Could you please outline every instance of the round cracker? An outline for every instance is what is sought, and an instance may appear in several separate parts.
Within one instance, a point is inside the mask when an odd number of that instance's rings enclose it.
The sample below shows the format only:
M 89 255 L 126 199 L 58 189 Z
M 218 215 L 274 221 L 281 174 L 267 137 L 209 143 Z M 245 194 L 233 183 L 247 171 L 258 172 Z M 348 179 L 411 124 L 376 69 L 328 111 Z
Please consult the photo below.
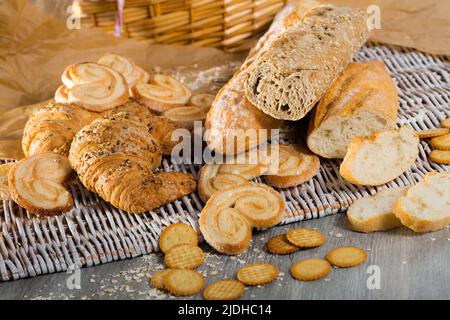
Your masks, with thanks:
M 334 266 L 344 268 L 356 266 L 363 263 L 367 258 L 367 253 L 362 249 L 355 247 L 347 246 L 345 247 L 337 247 L 332 250 L 327 254 L 326 259 Z
M 280 254 L 280 255 L 293 253 L 299 250 L 299 247 L 296 246 L 287 240 L 286 235 L 287 234 L 282 234 L 272 238 L 267 242 L 266 246 L 268 251 L 273 254 Z
M 169 268 L 182 269 L 195 269 L 199 267 L 203 263 L 205 256 L 204 252 L 197 246 L 192 245 L 188 244 L 183 244 L 172 248 L 166 253 L 164 261 Z
M 304 259 L 294 264 L 291 268 L 291 274 L 295 279 L 305 281 L 310 281 L 317 280 L 327 275 L 331 272 L 332 268 L 330 264 L 327 260 L 318 258 L 307 258 L 309 259 Z
M 450 118 L 447 118 L 440 122 L 441 127 L 447 128 L 450 129 Z
M 171 293 L 178 296 L 188 296 L 193 295 L 199 293 L 204 286 L 205 282 L 204 278 L 201 274 L 196 271 L 192 270 L 180 269 L 173 269 L 168 271 L 164 278 L 164 287 Z
M 421 139 L 427 138 L 431 138 L 447 134 L 449 131 L 449 129 L 447 128 L 436 128 L 432 129 L 416 131 L 416 133 L 419 137 Z
M 432 150 L 429 155 L 429 158 L 434 162 L 442 164 L 450 164 L 450 150 Z
M 171 269 L 164 269 L 157 272 L 151 277 L 150 282 L 153 286 L 154 287 L 158 289 L 165 289 L 164 284 L 164 278 Z
M 286 235 L 287 240 L 296 246 L 302 248 L 311 248 L 320 246 L 325 243 L 326 239 L 325 235 L 318 231 L 313 229 L 305 228 L 296 228 L 288 231 Z
M 193 228 L 188 225 L 184 223 L 176 223 L 171 225 L 170 225 L 163 230 L 160 236 L 159 243 L 160 249 L 165 253 L 171 249 L 171 248 L 181 244 L 185 244 L 198 245 L 198 238 L 197 234 Z
M 431 145 L 435 148 L 441 150 L 450 150 L 450 133 L 437 137 L 431 139 Z
M 249 264 L 243 267 L 237 272 L 237 276 L 238 280 L 246 285 L 250 285 L 250 286 L 266 284 L 271 282 L 277 278 L 279 273 L 278 269 L 275 265 L 267 263 L 252 263 L 254 264 Z
M 206 300 L 232 300 L 239 299 L 242 295 L 244 293 L 245 287 L 241 282 L 234 280 L 228 279 L 220 280 L 215 282 L 211 284 L 204 290 L 203 295 Z

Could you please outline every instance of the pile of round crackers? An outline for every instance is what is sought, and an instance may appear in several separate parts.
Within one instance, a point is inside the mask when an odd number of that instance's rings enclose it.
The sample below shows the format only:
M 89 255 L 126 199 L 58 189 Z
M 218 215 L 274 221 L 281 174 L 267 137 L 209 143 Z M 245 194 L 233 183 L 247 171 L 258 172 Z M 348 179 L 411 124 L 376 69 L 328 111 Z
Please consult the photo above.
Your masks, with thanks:
M 195 270 L 203 264 L 205 256 L 204 252 L 198 247 L 198 240 L 196 232 L 189 225 L 182 223 L 171 224 L 161 234 L 159 242 L 160 248 L 165 254 L 164 262 L 168 268 L 159 271 L 154 274 L 151 279 L 151 283 L 155 288 L 166 290 L 177 296 L 190 296 L 199 293 L 203 288 L 205 284 L 205 280 L 203 276 Z M 273 265 L 265 263 L 257 263 L 253 264 L 249 264 L 240 269 L 236 276 L 238 280 L 226 279 L 217 281 L 209 285 L 203 292 L 204 298 L 208 300 L 231 300 L 240 298 L 243 293 L 246 285 L 260 285 L 268 283 L 276 279 L 279 273 L 278 268 Z
M 362 249 L 355 247 L 345 246 L 347 247 L 336 247 L 329 252 L 325 258 L 311 258 L 303 259 L 295 263 L 291 268 L 291 274 L 296 280 L 308 281 L 317 280 L 324 277 L 330 273 L 333 266 L 341 268 L 353 267 L 363 263 L 367 258 L 367 253 Z M 313 229 L 303 228 L 296 228 L 290 230 L 286 233 L 274 237 L 267 242 L 267 249 L 270 253 L 283 255 L 292 253 L 301 249 L 305 249 L 318 247 L 324 244 L 326 240 L 325 235 L 318 231 Z
M 167 268 L 156 272 L 151 279 L 151 284 L 159 289 L 165 290 L 177 296 L 190 296 L 198 293 L 205 287 L 205 279 L 196 269 L 201 266 L 206 256 L 198 246 L 197 234 L 189 225 L 181 223 L 176 223 L 168 227 L 162 232 L 159 242 L 161 250 L 165 253 L 165 263 Z M 246 286 L 258 286 L 270 283 L 278 277 L 280 271 L 275 265 L 267 263 L 252 263 L 244 266 L 236 273 L 237 280 L 231 279 L 224 279 L 211 283 L 203 292 L 204 298 L 208 300 L 232 300 L 240 298 L 244 292 Z M 300 260 L 291 267 L 291 274 L 296 280 L 308 281 L 320 279 L 330 273 L 332 266 L 344 268 L 351 267 L 361 264 L 368 258 L 364 250 L 354 247 L 337 247 L 329 252 L 325 259 L 319 258 L 312 258 Z M 286 234 L 276 236 L 267 242 L 267 249 L 270 253 L 283 255 L 295 252 L 301 249 L 318 247 L 325 243 L 326 237 L 318 230 L 303 228 L 290 229 Z
M 427 130 L 417 131 L 417 133 L 421 139 L 430 139 L 430 143 L 434 150 L 431 151 L 429 155 L 430 159 L 434 162 L 442 164 L 450 164 L 450 118 L 447 118 L 440 123 L 441 127 Z

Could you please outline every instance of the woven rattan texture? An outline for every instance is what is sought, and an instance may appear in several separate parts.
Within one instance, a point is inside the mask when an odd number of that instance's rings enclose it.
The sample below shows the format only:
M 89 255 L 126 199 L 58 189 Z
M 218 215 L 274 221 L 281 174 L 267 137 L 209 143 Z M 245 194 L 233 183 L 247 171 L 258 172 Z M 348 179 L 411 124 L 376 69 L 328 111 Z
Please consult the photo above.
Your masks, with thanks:
M 196 193 L 162 207 L 156 211 L 138 215 L 131 215 L 116 209 L 85 189 L 78 183 L 73 183 L 72 190 L 75 201 L 75 209 L 61 216 L 40 219 L 29 214 L 11 201 L 4 201 L 0 209 L 0 280 L 5 281 L 67 270 L 70 267 L 85 267 L 133 257 L 157 251 L 159 235 L 164 227 L 172 223 L 180 221 L 186 222 L 198 230 L 197 219 L 203 205 Z M 398 87 L 400 101 L 399 124 L 408 124 L 417 130 L 438 127 L 441 120 L 450 116 L 450 64 L 447 58 L 427 55 L 413 50 L 374 45 L 368 45 L 358 52 L 356 61 L 381 60 L 385 62 Z M 282 223 L 291 223 L 297 221 L 321 217 L 343 211 L 356 199 L 376 192 L 377 188 L 365 188 L 354 186 L 345 182 L 339 177 L 339 161 L 324 160 L 319 173 L 315 178 L 297 188 L 279 190 L 286 200 L 288 214 Z M 427 156 L 431 149 L 426 142 L 421 142 L 420 155 L 413 167 L 401 176 L 388 184 L 388 186 L 398 186 L 414 184 L 428 172 L 450 170 L 450 166 L 440 165 L 430 162 Z M 192 173 L 196 176 L 200 166 L 182 166 L 172 165 L 165 159 L 163 165 L 164 170 L 178 170 Z

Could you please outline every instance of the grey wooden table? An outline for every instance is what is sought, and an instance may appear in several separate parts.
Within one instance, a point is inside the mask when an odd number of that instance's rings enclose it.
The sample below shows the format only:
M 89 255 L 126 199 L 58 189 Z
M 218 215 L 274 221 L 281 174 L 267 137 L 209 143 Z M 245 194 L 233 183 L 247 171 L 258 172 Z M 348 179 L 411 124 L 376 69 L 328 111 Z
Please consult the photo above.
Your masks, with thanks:
M 281 272 L 277 280 L 265 286 L 247 288 L 243 299 L 450 299 L 450 233 L 448 228 L 434 233 L 416 234 L 404 228 L 382 233 L 364 234 L 355 233 L 348 229 L 345 214 L 340 214 L 327 217 L 274 228 L 256 233 L 253 238 L 253 242 L 247 253 L 236 257 L 230 257 L 216 254 L 205 243 L 203 246 L 207 253 L 205 264 L 198 270 L 206 277 L 208 283 L 218 279 L 235 277 L 235 273 L 243 264 L 264 261 L 276 264 Z M 153 273 L 163 267 L 163 257 L 160 253 L 84 269 L 70 273 L 62 273 L 4 283 L 0 283 L 0 299 L 174 299 L 174 297 L 151 287 L 148 280 Z M 295 262 L 305 257 L 324 257 L 331 248 L 343 245 L 359 246 L 368 252 L 369 257 L 364 265 L 348 269 L 334 269 L 326 278 L 312 282 L 302 282 L 294 280 L 289 273 L 290 266 Z M 297 226 L 304 226 L 318 229 L 328 236 L 326 244 L 319 248 L 311 249 L 284 256 L 270 255 L 265 250 L 265 242 L 271 237 Z M 81 288 L 77 289 L 77 278 Z M 201 299 L 201 294 L 194 297 Z M 379 288 L 376 287 L 379 278 Z

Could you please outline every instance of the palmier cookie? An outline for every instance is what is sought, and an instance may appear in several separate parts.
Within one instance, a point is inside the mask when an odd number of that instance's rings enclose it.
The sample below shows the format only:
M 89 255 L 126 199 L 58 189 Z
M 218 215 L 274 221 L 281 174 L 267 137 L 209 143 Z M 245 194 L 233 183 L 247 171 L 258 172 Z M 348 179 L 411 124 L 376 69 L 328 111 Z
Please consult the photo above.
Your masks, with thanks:
M 73 206 L 73 199 L 71 194 L 63 184 L 68 180 L 72 173 L 72 169 L 67 158 L 56 153 L 48 152 L 31 156 L 16 163 L 10 168 L 8 175 L 8 183 L 11 198 L 22 207 L 34 214 L 44 216 L 50 216 L 59 214 L 70 210 Z
M 132 92 L 136 100 L 145 105 L 155 112 L 163 113 L 170 109 L 186 105 L 192 95 L 190 90 L 180 82 L 173 78 L 172 77 L 160 74 L 155 74 L 152 78 L 149 83 L 139 83 L 132 87 Z
M 8 176 L 9 170 L 13 167 L 14 163 L 10 162 L 12 163 L 7 163 L 0 165 L 0 200 L 9 200 L 11 199 L 8 185 Z
M 278 169 L 275 174 L 269 174 L 264 176 L 266 181 L 273 186 L 280 188 L 285 188 L 297 186 L 313 178 L 318 172 L 320 168 L 320 162 L 319 157 L 312 153 L 307 148 L 297 144 L 292 144 L 290 145 L 279 145 L 278 155 L 279 164 Z M 272 150 L 272 159 L 276 159 L 276 153 Z
M 226 189 L 231 187 L 249 183 L 247 179 L 242 176 L 237 174 L 225 173 L 221 173 L 219 172 L 221 165 L 212 164 L 208 165 L 208 164 L 202 167 L 199 174 L 199 181 L 198 186 L 199 196 L 205 204 L 208 200 L 216 191 Z
M 191 105 L 203 108 L 205 110 L 209 110 L 215 98 L 215 96 L 211 94 L 201 93 L 197 94 L 195 94 L 191 97 L 190 102 Z
M 170 109 L 164 112 L 163 115 L 174 123 L 179 126 L 187 129 L 192 132 L 194 131 L 195 122 L 202 123 L 205 121 L 207 114 L 207 110 L 201 107 L 193 106 L 184 106 L 182 107 L 178 107 Z
M 209 199 L 201 213 L 199 224 L 202 233 L 206 241 L 214 248 L 220 252 L 228 254 L 238 254 L 246 250 L 251 240 L 251 227 L 269 227 L 277 224 L 281 221 L 285 214 L 285 204 L 284 200 L 278 192 L 267 186 L 262 184 L 252 183 L 218 191 Z
M 128 85 L 123 75 L 111 68 L 106 66 L 94 63 L 80 63 L 67 67 L 62 76 L 62 82 L 67 89 L 60 89 L 59 93 L 65 92 L 68 102 L 79 106 L 90 111 L 99 112 L 103 112 L 114 108 L 127 102 L 129 98 L 129 90 Z

